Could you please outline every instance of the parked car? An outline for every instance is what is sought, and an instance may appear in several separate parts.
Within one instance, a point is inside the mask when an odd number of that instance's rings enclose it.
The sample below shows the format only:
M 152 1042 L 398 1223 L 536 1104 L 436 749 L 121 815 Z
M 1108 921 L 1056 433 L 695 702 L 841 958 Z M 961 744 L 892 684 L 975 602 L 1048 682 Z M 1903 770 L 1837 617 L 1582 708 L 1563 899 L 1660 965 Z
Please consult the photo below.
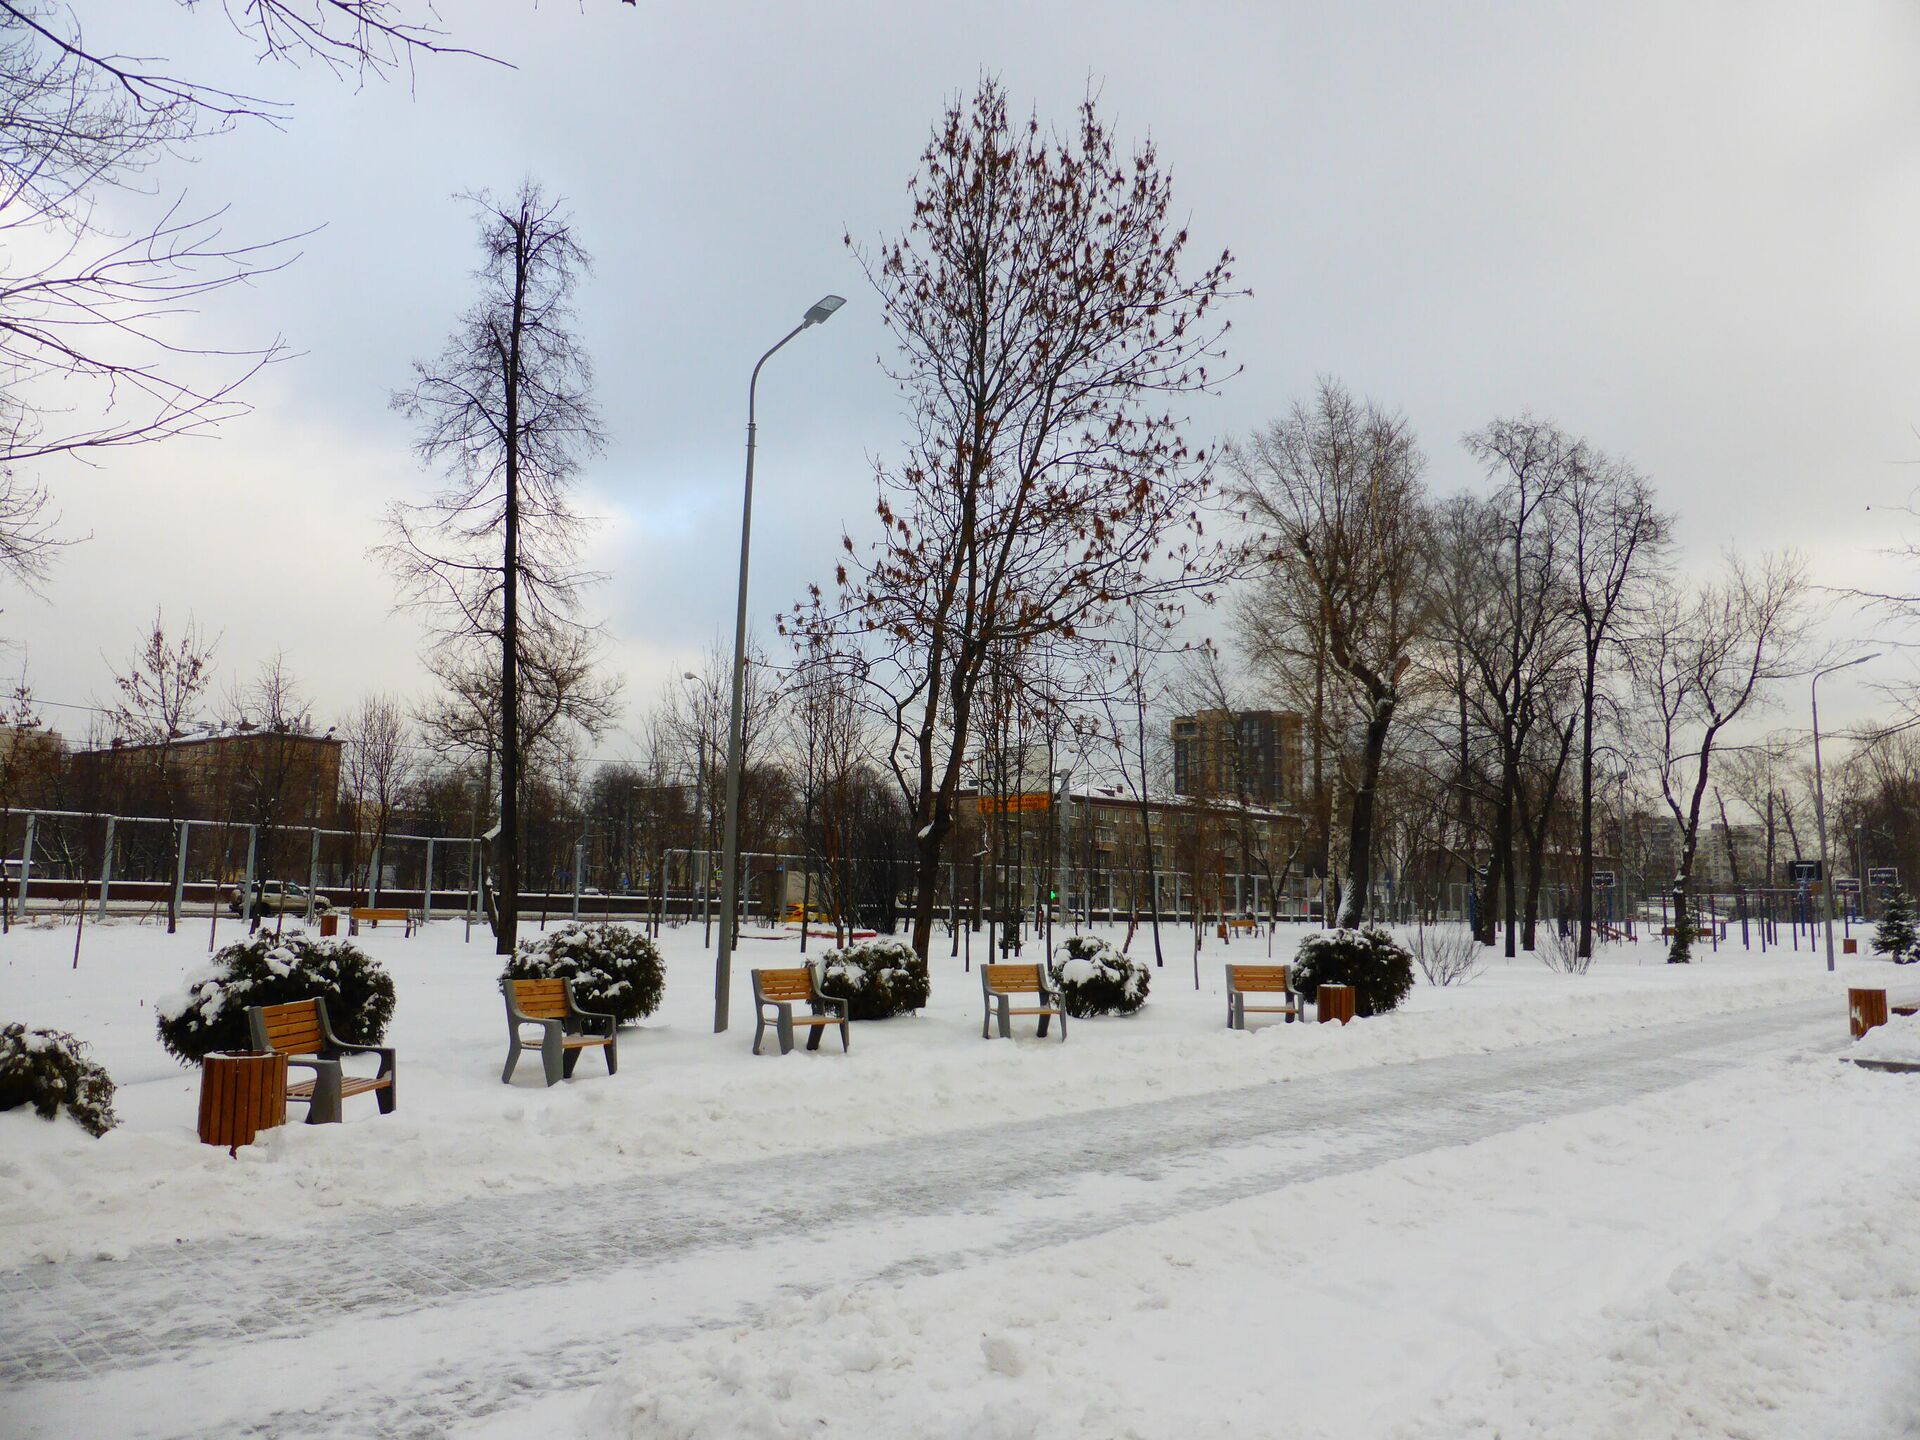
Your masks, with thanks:
M 254 903 L 251 911 L 252 915 L 306 913 L 309 905 L 310 892 L 303 886 L 290 882 L 256 882 L 254 886 Z M 231 914 L 244 917 L 248 914 L 244 904 L 244 886 L 235 886 L 231 889 L 227 908 Z M 331 902 L 324 896 L 313 892 L 310 903 L 315 914 L 326 913 L 331 907 Z

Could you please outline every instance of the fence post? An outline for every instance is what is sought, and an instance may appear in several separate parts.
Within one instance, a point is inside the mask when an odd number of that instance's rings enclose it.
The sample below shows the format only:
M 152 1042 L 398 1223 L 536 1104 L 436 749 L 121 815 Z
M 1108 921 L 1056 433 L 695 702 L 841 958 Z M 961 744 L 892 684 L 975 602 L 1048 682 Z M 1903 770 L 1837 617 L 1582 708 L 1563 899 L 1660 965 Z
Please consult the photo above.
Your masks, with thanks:
M 108 899 L 112 870 L 113 847 L 117 817 L 109 815 L 106 819 L 101 877 L 101 891 L 95 916 L 102 920 L 106 919 Z M 84 889 L 80 900 L 84 909 Z
M 575 846 L 573 871 L 572 918 L 576 923 L 580 920 L 581 902 L 581 873 L 584 862 L 585 841 L 578 841 Z
M 169 917 L 169 933 L 175 933 L 179 917 L 184 905 L 184 886 L 188 864 L 190 820 L 181 820 L 179 824 L 179 839 L 175 881 L 173 889 L 172 905 Z
M 305 918 L 310 922 L 313 918 L 317 888 L 320 846 L 320 831 L 315 827 L 310 834 L 310 852 L 307 890 L 308 894 Z
M 368 882 L 368 908 L 378 908 L 378 900 L 381 877 L 381 864 L 382 844 L 375 844 L 371 855 Z
M 23 921 L 26 917 L 37 815 L 30 811 L 26 816 L 18 891 L 17 913 Z
M 246 867 L 242 907 L 244 915 L 248 922 L 248 934 L 252 933 L 258 917 L 254 890 L 256 857 L 257 827 L 249 824 L 247 831 Z

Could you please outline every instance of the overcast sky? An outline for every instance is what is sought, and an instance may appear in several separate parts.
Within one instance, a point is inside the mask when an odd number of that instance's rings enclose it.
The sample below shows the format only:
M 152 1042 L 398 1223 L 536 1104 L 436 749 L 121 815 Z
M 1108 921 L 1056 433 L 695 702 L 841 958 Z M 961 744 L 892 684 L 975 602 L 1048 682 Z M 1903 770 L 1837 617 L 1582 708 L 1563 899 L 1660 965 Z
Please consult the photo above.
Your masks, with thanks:
M 536 177 L 569 200 L 597 267 L 580 300 L 611 444 L 586 475 L 585 508 L 604 518 L 590 559 L 611 577 L 597 597 L 634 716 L 731 626 L 747 371 L 824 292 L 850 298 L 840 316 L 783 351 L 762 379 L 753 612 L 758 628 L 830 569 L 842 525 L 862 537 L 872 512 L 871 456 L 890 453 L 902 434 L 901 406 L 876 364 L 887 338 L 841 233 L 870 239 L 903 226 L 906 182 L 942 100 L 994 71 L 1019 105 L 1064 122 L 1090 84 L 1122 137 L 1153 136 L 1201 255 L 1230 246 L 1251 296 L 1234 306 L 1230 350 L 1245 372 L 1192 411 L 1196 439 L 1233 436 L 1280 412 L 1325 373 L 1406 412 L 1423 441 L 1436 491 L 1485 484 L 1457 440 L 1495 415 L 1530 408 L 1637 462 L 1677 512 L 1686 555 L 1708 565 L 1721 547 L 1800 547 L 1830 584 L 1880 573 L 1919 460 L 1920 10 L 1898 3 L 1343 4 L 1049 3 L 944 5 L 462 0 L 441 7 L 458 40 L 515 62 L 424 61 L 412 89 L 255 68 L 214 11 L 155 6 L 137 35 L 119 3 L 88 0 L 93 40 L 169 54 L 198 78 L 291 98 L 294 119 L 217 138 L 153 179 L 204 206 L 229 203 L 236 239 L 318 229 L 289 269 L 215 300 L 191 325 L 200 343 L 235 346 L 283 335 L 298 353 L 253 384 L 254 412 L 207 441 L 180 441 L 46 472 L 77 545 L 39 598 L 7 590 L 0 628 L 48 701 L 99 699 L 156 604 L 220 633 L 222 670 L 242 674 L 280 647 L 330 723 L 367 691 L 421 692 L 418 624 L 391 611 L 391 583 L 368 555 L 386 500 L 429 490 L 387 396 L 439 345 L 472 292 L 473 223 L 455 193 Z M 1835 686 L 1835 711 L 1857 713 L 1870 696 Z M 75 712 L 47 711 L 62 730 L 84 733 Z

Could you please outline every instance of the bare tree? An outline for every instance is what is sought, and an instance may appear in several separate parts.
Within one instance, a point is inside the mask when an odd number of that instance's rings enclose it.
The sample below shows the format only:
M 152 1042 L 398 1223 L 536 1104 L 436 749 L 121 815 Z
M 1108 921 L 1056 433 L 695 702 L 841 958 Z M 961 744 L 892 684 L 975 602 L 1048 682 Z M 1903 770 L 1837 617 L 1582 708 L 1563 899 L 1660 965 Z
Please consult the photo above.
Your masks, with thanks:
M 716 872 L 723 827 L 731 689 L 729 660 L 716 643 L 706 649 L 700 671 L 682 673 L 682 684 L 668 690 L 663 719 L 688 772 L 697 778 L 707 863 L 702 892 L 713 902 L 712 879 Z M 752 818 L 763 814 L 767 775 L 760 761 L 776 737 L 775 721 L 781 688 L 763 650 L 750 641 L 744 659 L 743 702 L 740 758 L 741 784 L 742 850 L 751 852 L 754 838 Z M 710 941 L 712 909 L 709 905 L 707 929 Z
M 384 694 L 365 697 L 348 717 L 342 730 L 341 776 L 344 795 L 351 808 L 354 834 L 368 836 L 368 870 L 363 887 L 371 892 L 375 879 L 371 870 L 374 856 L 379 854 L 397 812 L 414 779 L 417 768 L 407 715 L 398 700 Z
M 1711 782 L 1712 766 L 1726 729 L 1746 713 L 1765 704 L 1771 684 L 1802 672 L 1807 625 L 1805 565 L 1795 554 L 1775 554 L 1750 564 L 1730 554 L 1721 577 L 1686 593 L 1668 581 L 1656 593 L 1629 651 L 1634 680 L 1645 707 L 1642 723 L 1662 797 L 1675 824 L 1680 844 L 1676 872 L 1671 881 L 1675 908 L 1669 963 L 1688 963 L 1695 929 L 1689 903 L 1703 807 Z
M 166 59 L 124 53 L 108 39 L 112 7 L 85 0 L 0 0 L 0 290 L 0 569 L 35 578 L 56 547 L 46 488 L 18 467 L 54 456 L 78 457 L 201 431 L 244 411 L 240 387 L 286 348 L 278 337 L 238 346 L 196 343 L 183 322 L 201 303 L 290 263 L 293 237 L 249 244 L 226 237 L 224 208 L 190 209 L 182 197 L 157 196 L 130 229 L 113 229 L 100 216 L 101 199 L 112 193 L 141 213 L 154 165 L 246 120 L 283 125 L 292 113 L 284 102 L 192 78 Z M 430 0 L 257 0 L 217 7 L 174 0 L 182 9 L 213 12 L 254 46 L 259 62 L 322 68 L 357 81 L 410 70 L 417 55 L 459 50 L 437 26 Z
M 1161 842 L 1156 840 L 1153 813 L 1154 770 L 1149 718 L 1164 686 L 1158 671 L 1161 659 L 1173 647 L 1166 625 L 1151 611 L 1130 608 L 1118 619 L 1111 648 L 1117 662 L 1117 672 L 1099 698 L 1108 739 L 1115 756 L 1122 787 L 1137 810 L 1140 828 L 1140 865 L 1146 877 L 1148 913 L 1156 967 L 1164 967 L 1159 896 Z M 1137 901 L 1134 897 L 1123 951 L 1130 947 L 1137 924 Z M 1135 896 L 1134 882 L 1129 882 L 1129 894 Z
M 1491 503 L 1503 572 L 1474 653 L 1483 699 L 1489 706 L 1500 759 L 1500 781 L 1492 838 L 1490 893 L 1504 893 L 1505 952 L 1515 955 L 1520 906 L 1516 845 L 1522 764 L 1546 695 L 1564 679 L 1563 666 L 1575 643 L 1566 600 L 1565 559 L 1551 509 L 1568 482 L 1580 444 L 1550 423 L 1525 415 L 1512 419 L 1497 419 L 1464 439 L 1467 450 L 1485 465 L 1498 487 Z M 1483 918 L 1483 935 L 1491 939 L 1492 906 Z
M 1422 475 L 1424 463 L 1405 418 L 1356 399 L 1333 381 L 1323 381 L 1314 399 L 1228 452 L 1233 495 L 1253 533 L 1243 552 L 1255 578 L 1283 615 L 1313 615 L 1333 672 L 1344 681 L 1362 733 L 1347 826 L 1347 863 L 1339 924 L 1356 927 L 1365 916 L 1371 879 L 1375 798 L 1387 741 L 1429 605 L 1420 574 L 1431 530 Z M 1315 635 L 1297 635 L 1295 654 L 1311 653 Z
M 570 664 L 557 638 L 575 625 L 582 587 L 592 580 L 575 563 L 584 522 L 571 506 L 571 486 L 582 460 L 600 450 L 604 439 L 591 397 L 592 367 L 575 331 L 573 291 L 590 262 L 563 210 L 528 179 L 508 201 L 471 197 L 480 222 L 483 262 L 476 274 L 480 293 L 438 358 L 415 365 L 415 384 L 393 403 L 421 426 L 416 448 L 423 463 L 443 469 L 448 485 L 424 505 L 395 504 L 389 511 L 390 540 L 382 549 L 407 602 L 428 610 L 450 642 L 485 642 L 498 657 L 500 711 L 500 829 L 495 849 L 496 945 L 506 955 L 516 944 L 519 903 L 522 662 L 529 628 L 556 638 L 550 652 Z
M 224 705 L 226 731 L 244 740 L 229 747 L 220 786 L 228 801 L 228 813 L 237 813 L 256 827 L 258 864 L 263 873 L 272 876 L 279 866 L 282 831 L 298 816 L 314 822 L 335 798 L 316 788 L 321 772 L 311 761 L 313 723 L 310 704 L 280 652 L 260 665 L 252 681 L 233 690 Z
M 1208 483 L 1203 457 L 1189 453 L 1169 400 L 1205 388 L 1223 330 L 1213 312 L 1230 285 L 1227 255 L 1191 275 L 1182 269 L 1187 233 L 1171 225 L 1171 183 L 1150 143 L 1124 157 L 1089 99 L 1066 135 L 1011 120 L 1003 88 L 985 79 L 970 102 L 952 101 L 940 119 L 910 187 L 913 217 L 905 233 L 861 258 L 901 352 L 892 374 L 907 400 L 916 432 L 903 464 L 878 469 L 881 540 L 864 552 L 847 536 L 836 598 L 813 597 L 791 620 L 799 629 L 866 643 L 864 677 L 888 715 L 891 769 L 911 812 L 917 843 L 914 949 L 928 953 L 941 855 L 969 747 L 977 693 L 991 654 L 1090 634 L 1126 605 L 1149 606 L 1208 584 L 1216 571 L 1194 537 Z
M 849 813 L 857 771 L 866 763 L 868 750 L 865 721 L 846 671 L 812 645 L 802 649 L 780 713 L 784 718 L 785 741 L 801 807 L 800 831 L 803 859 L 801 951 L 805 952 L 814 899 L 813 882 L 818 869 L 834 896 L 830 903 L 837 941 L 852 918 L 847 906 L 851 885 L 834 883 L 837 874 L 851 874 Z
M 1663 564 L 1672 529 L 1671 517 L 1659 509 L 1651 484 L 1629 464 L 1582 445 L 1575 448 L 1564 483 L 1552 493 L 1550 522 L 1562 533 L 1571 603 L 1579 630 L 1580 739 L 1579 748 L 1579 822 L 1580 832 L 1578 956 L 1590 958 L 1593 952 L 1594 764 L 1597 715 L 1603 702 L 1602 681 L 1609 656 L 1617 653 L 1626 629 L 1638 619 L 1638 603 Z

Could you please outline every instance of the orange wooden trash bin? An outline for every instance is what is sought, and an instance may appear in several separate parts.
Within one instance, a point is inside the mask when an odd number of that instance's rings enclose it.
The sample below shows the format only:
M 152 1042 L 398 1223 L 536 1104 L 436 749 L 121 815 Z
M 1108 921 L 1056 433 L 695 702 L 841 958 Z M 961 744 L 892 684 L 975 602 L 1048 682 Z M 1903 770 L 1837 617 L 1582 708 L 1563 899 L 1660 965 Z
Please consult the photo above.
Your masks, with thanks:
M 319 916 L 319 925 L 320 933 L 323 938 L 336 936 L 338 932 L 339 918 L 336 914 L 329 913 Z
M 1888 1023 L 1888 1004 L 1887 993 L 1884 989 L 1849 988 L 1849 1020 L 1851 1036 L 1857 1040 L 1871 1029 Z
M 259 1131 L 285 1123 L 287 1056 L 279 1053 L 214 1052 L 203 1059 L 198 1131 L 202 1143 L 227 1147 L 232 1155 L 240 1145 L 251 1144 Z
M 1316 1015 L 1319 1022 L 1324 1023 L 1336 1020 L 1344 1024 L 1355 1018 L 1355 1003 L 1353 987 L 1345 985 L 1325 984 L 1318 987 L 1315 1000 Z
M 1848 937 L 1843 939 L 1843 953 L 1849 955 L 1853 955 L 1858 953 L 1858 942 L 1857 938 Z

